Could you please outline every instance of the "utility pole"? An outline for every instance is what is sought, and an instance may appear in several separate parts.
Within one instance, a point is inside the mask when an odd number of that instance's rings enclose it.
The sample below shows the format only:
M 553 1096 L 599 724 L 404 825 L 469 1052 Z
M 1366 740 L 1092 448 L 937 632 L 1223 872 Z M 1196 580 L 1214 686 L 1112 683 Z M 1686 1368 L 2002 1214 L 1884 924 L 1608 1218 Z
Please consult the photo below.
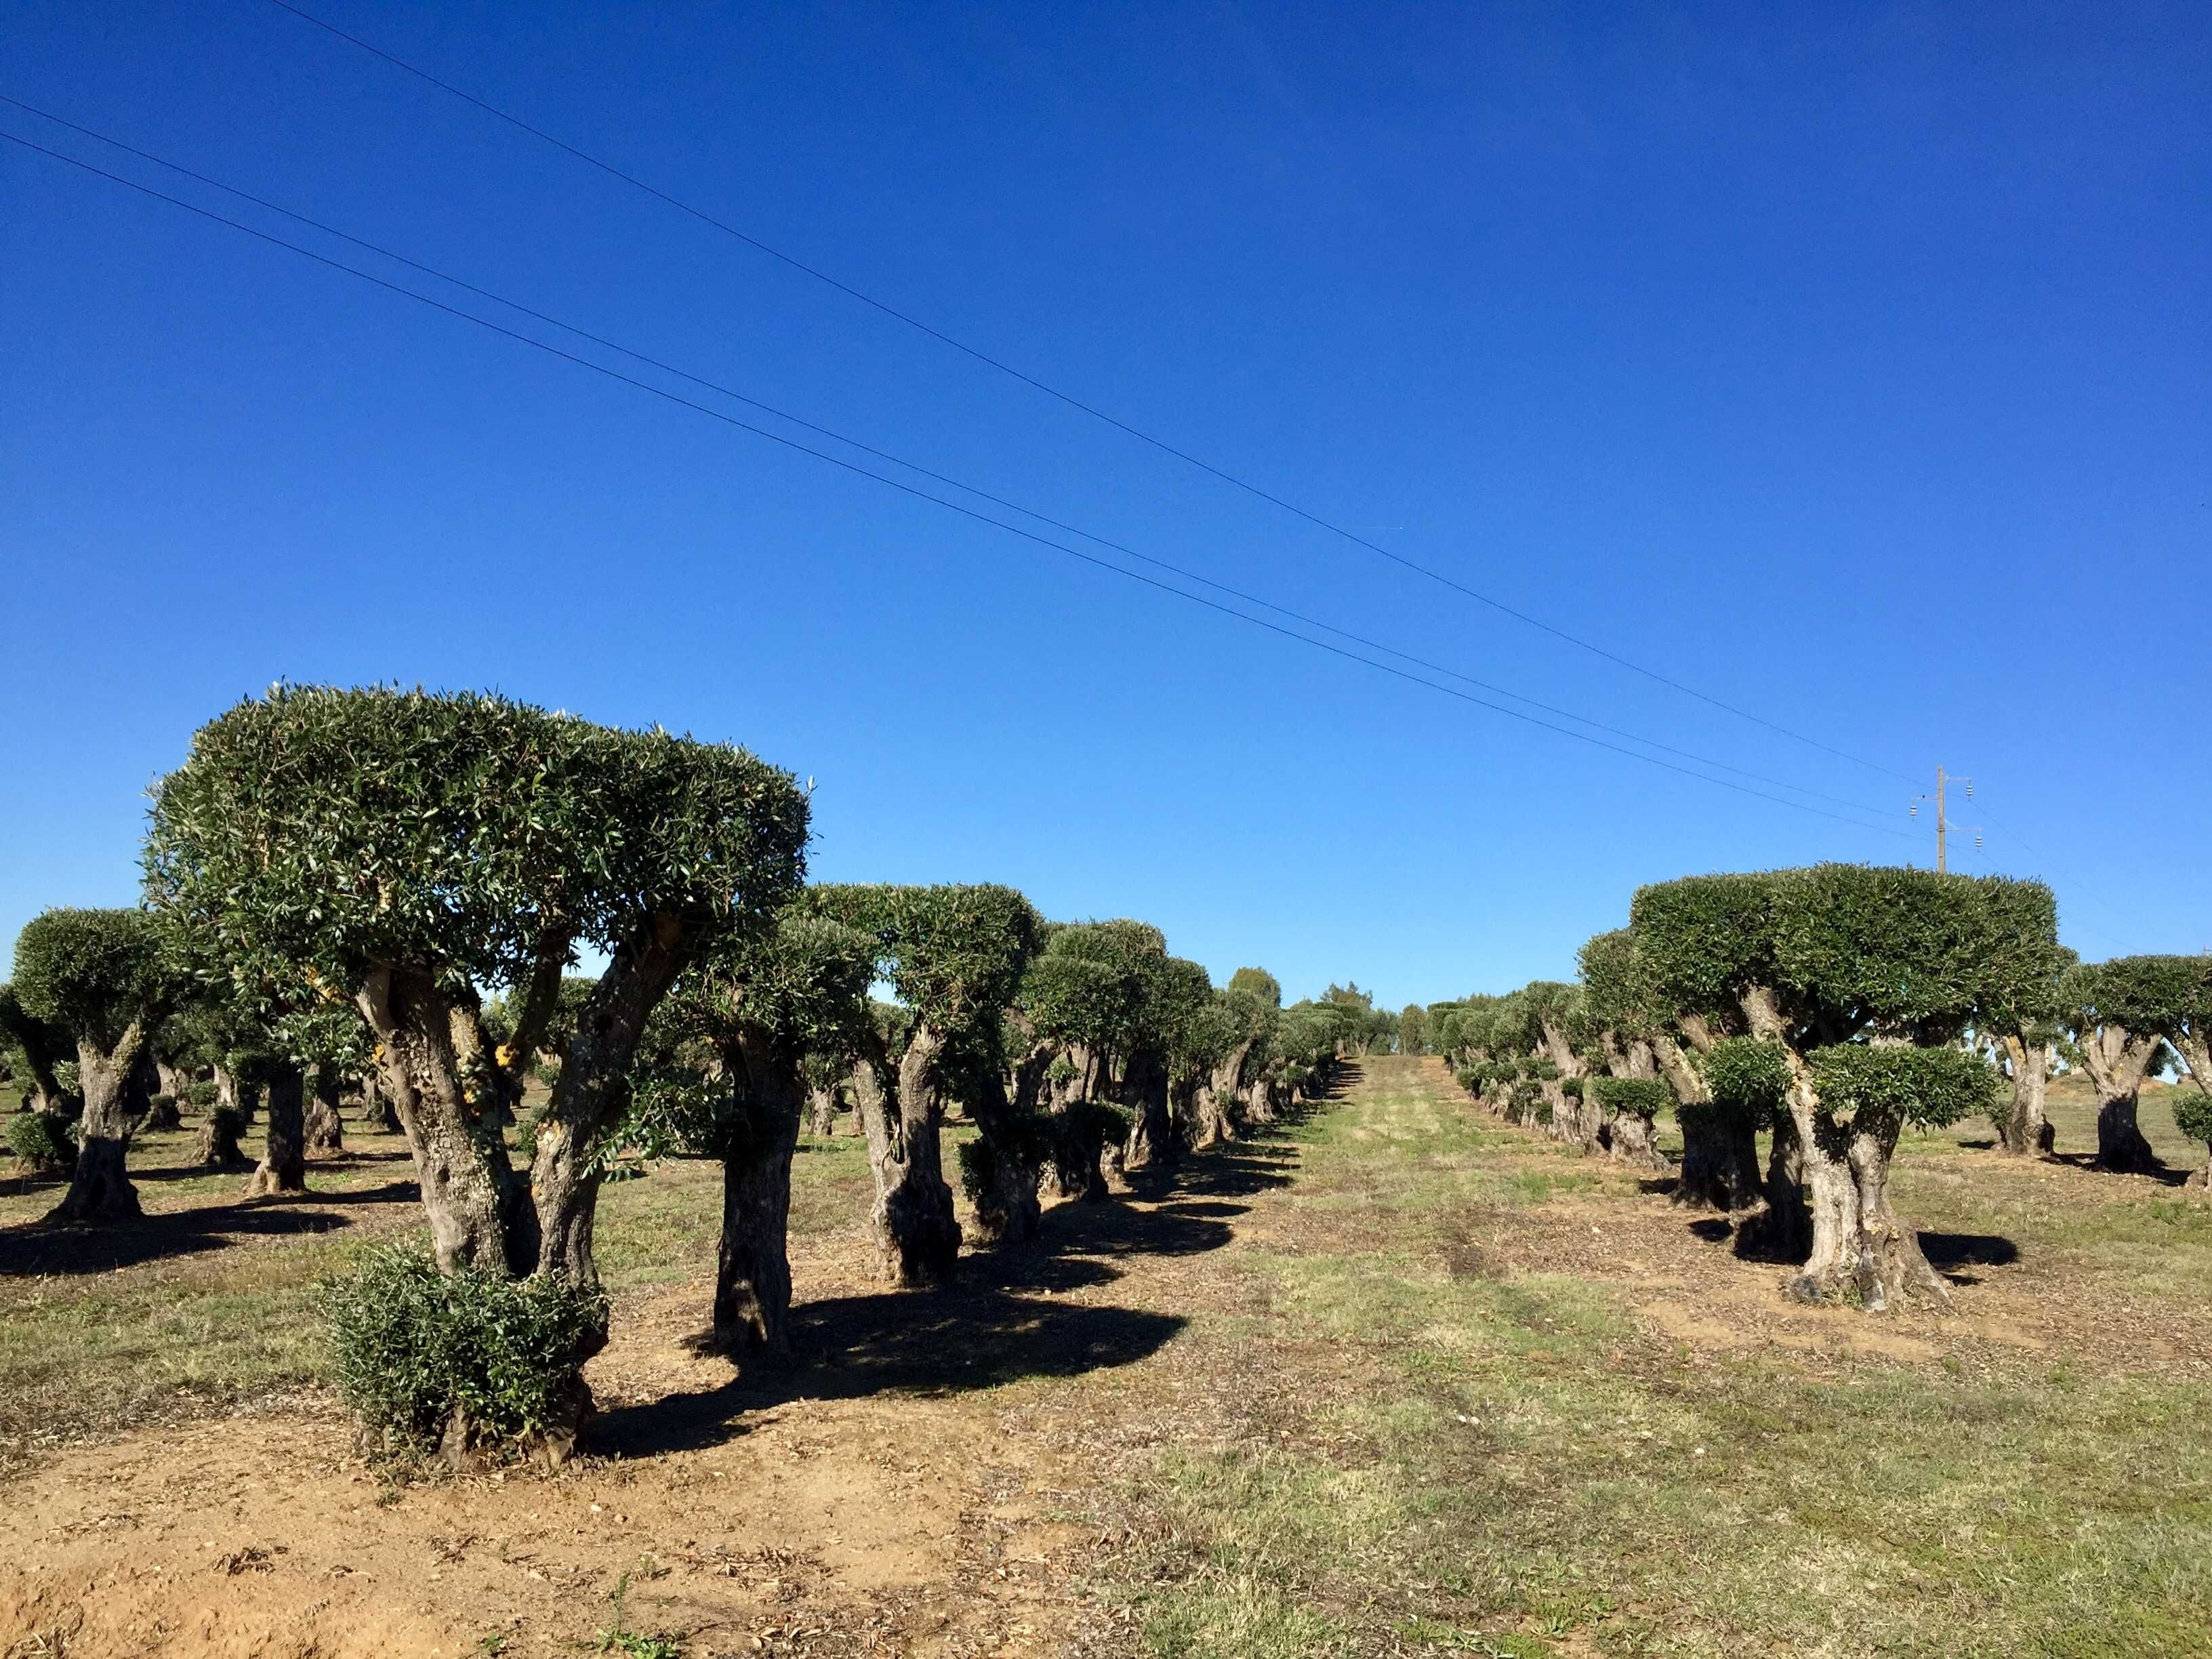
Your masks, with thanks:
M 1936 785 L 1934 795 L 1916 796 L 1909 815 L 1917 818 L 1919 803 L 1932 799 L 1936 806 L 1936 870 L 1940 873 L 1948 869 L 1948 834 L 1949 828 L 1947 808 L 1947 786 L 1953 781 L 1963 784 L 1967 799 L 1972 797 L 1972 780 L 1951 776 L 1939 763 L 1936 774 Z M 1981 846 L 1981 831 L 1978 828 L 1974 830 L 1977 849 Z

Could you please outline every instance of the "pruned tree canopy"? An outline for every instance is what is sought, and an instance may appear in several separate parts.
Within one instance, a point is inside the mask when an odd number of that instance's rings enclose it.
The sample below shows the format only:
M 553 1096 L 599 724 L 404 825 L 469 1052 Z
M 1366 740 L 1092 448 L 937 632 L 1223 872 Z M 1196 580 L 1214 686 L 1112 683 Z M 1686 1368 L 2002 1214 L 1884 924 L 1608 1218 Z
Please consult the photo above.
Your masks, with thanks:
M 1583 1087 L 1592 1100 L 1608 1112 L 1624 1112 L 1650 1119 L 1657 1115 L 1672 1103 L 1673 1095 L 1666 1084 L 1659 1079 L 1602 1076 L 1587 1079 Z
M 2140 954 L 2073 967 L 2058 981 L 2057 1004 L 2066 1025 L 2077 1031 L 2109 1024 L 2141 1036 L 2166 1037 L 2191 1027 L 2193 1012 L 2200 1019 L 2209 968 L 2206 957 Z
M 1270 1006 L 1279 1008 L 1282 1005 L 1282 991 L 1279 981 L 1267 970 L 1255 967 L 1240 967 L 1231 975 L 1228 987 L 1229 990 L 1248 994 Z
M 76 1041 L 104 1053 L 112 1050 L 134 1023 L 146 1023 L 165 1008 L 177 988 L 174 957 L 156 917 L 135 908 L 54 908 L 33 917 L 17 939 L 11 987 L 21 1016 L 58 1025 Z
M 1766 990 L 1800 1050 L 1847 1040 L 1869 1030 L 1926 1043 L 1948 1040 L 1979 1015 L 2014 1005 L 2052 975 L 2060 960 L 2054 899 L 2043 884 L 1999 877 L 1975 878 L 1917 870 L 1832 864 L 1770 873 L 1692 878 L 1638 890 L 1632 906 L 1632 928 L 1657 994 L 1675 1010 L 1741 1022 L 1746 990 Z
M 677 910 L 723 921 L 763 921 L 793 893 L 803 873 L 806 800 L 791 776 L 733 746 L 605 726 L 487 693 L 281 686 L 240 703 L 197 733 L 190 759 L 158 787 L 147 854 L 149 890 L 160 905 L 191 913 L 228 960 L 278 978 L 306 970 L 349 988 L 378 965 L 425 963 L 483 988 L 524 986 L 583 941 L 611 952 L 626 942 L 641 913 Z
M 913 1018 L 947 1036 L 999 1047 L 1001 1012 L 1012 1003 L 1042 924 L 1035 909 L 1017 890 L 997 884 L 916 886 L 888 884 L 823 884 L 808 889 L 805 902 L 816 912 L 874 939 L 879 970 Z

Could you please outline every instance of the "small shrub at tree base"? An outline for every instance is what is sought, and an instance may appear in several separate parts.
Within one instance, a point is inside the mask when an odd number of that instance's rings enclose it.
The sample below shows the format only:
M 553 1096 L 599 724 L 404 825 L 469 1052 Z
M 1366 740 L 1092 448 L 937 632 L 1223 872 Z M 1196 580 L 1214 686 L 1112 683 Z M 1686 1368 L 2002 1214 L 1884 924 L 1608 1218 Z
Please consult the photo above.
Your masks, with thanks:
M 76 1127 L 56 1113 L 34 1110 L 15 1117 L 8 1125 L 8 1143 L 21 1168 L 27 1172 L 46 1173 L 67 1172 L 74 1168 L 76 1156 Z
M 2194 1087 L 2176 1090 L 2172 1098 L 2172 1113 L 2177 1127 L 2185 1135 L 2212 1146 L 2212 1095 Z
M 213 1107 L 218 1097 L 218 1088 L 212 1080 L 200 1079 L 187 1085 L 183 1098 L 185 1103 L 200 1110 L 204 1110 Z
M 452 1424 L 466 1425 L 467 1450 L 518 1450 L 529 1437 L 562 1424 L 580 1363 L 605 1328 L 608 1311 L 605 1296 L 550 1274 L 514 1280 L 475 1269 L 442 1276 L 426 1254 L 388 1245 L 366 1250 L 354 1273 L 325 1282 L 318 1297 L 329 1331 L 341 1391 L 373 1449 L 392 1455 L 425 1454 L 439 1449 Z

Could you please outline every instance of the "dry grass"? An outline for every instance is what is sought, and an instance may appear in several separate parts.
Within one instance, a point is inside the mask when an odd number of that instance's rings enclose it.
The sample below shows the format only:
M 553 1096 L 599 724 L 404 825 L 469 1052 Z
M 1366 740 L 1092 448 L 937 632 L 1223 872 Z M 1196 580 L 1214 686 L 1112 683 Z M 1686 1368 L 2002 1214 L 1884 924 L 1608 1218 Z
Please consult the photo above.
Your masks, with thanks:
M 2212 1651 L 2212 1346 L 2202 1289 L 2212 1264 L 2212 1206 L 2165 1188 L 1927 1140 L 1909 1151 L 1899 1206 L 1944 1241 L 1960 1311 L 1887 1319 L 1783 1305 L 1776 1266 L 1744 1262 L 1633 1178 L 1481 1117 L 1431 1064 L 1381 1060 L 1346 1104 L 1298 1131 L 1299 1177 L 1188 1343 L 1220 1393 L 1268 1405 L 1209 1443 L 1178 1443 L 1127 1480 L 1131 1533 L 1116 1577 L 1152 1654 L 1247 1659 L 1288 1654 L 2194 1654 Z

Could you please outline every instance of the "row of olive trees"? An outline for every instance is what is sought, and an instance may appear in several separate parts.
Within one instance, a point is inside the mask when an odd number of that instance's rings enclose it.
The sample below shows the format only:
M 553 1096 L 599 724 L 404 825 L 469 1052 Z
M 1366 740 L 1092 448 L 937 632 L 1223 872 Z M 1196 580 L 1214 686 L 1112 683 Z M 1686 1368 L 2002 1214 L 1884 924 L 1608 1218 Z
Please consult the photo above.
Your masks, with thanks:
M 300 1189 L 308 1120 L 351 1076 L 406 1136 L 429 1225 L 435 1270 L 379 1256 L 377 1285 L 331 1305 L 352 1344 L 349 1389 L 408 1437 L 461 1449 L 495 1428 L 561 1444 L 590 1407 L 580 1367 L 606 1338 L 592 1241 L 599 1188 L 618 1156 L 678 1153 L 720 1160 L 725 1185 L 714 1324 L 732 1352 L 785 1350 L 792 1289 L 784 1235 L 801 1115 L 849 1101 L 867 1139 L 881 1268 L 899 1285 L 938 1284 L 953 1273 L 963 1236 L 941 1160 L 941 1128 L 955 1110 L 975 1123 L 959 1170 L 984 1243 L 1033 1236 L 1043 1188 L 1097 1200 L 1111 1170 L 1171 1165 L 1185 1149 L 1232 1138 L 1324 1086 L 1339 1057 L 1374 1042 L 1375 1013 L 1356 993 L 1285 1008 L 1272 975 L 1244 969 L 1222 991 L 1142 923 L 1051 924 L 1005 886 L 806 886 L 807 797 L 791 775 L 734 747 L 599 726 L 485 695 L 279 687 L 212 721 L 154 796 L 143 909 L 46 912 L 25 928 L 0 1011 L 9 1045 L 44 1110 L 75 1121 L 75 1170 L 52 1221 L 97 1224 L 137 1214 L 126 1151 L 147 1112 L 131 1080 L 155 1064 L 171 1090 L 228 1090 L 234 1122 L 257 1097 L 268 1125 L 259 1190 Z M 525 1336 L 536 1389 L 473 1389 L 459 1360 L 412 1382 L 429 1329 L 463 1327 Z M 526 1079 L 548 1085 L 543 1108 L 517 1124 Z M 587 947 L 607 963 L 596 978 L 571 973 Z
M 1500 1115 L 1656 1173 L 1669 1168 L 1657 1149 L 1653 1120 L 1671 1105 L 1684 1136 L 1675 1200 L 1742 1213 L 1746 1235 L 1802 1263 L 1792 1291 L 1811 1300 L 1847 1294 L 1874 1308 L 1914 1296 L 1948 1304 L 1948 1289 L 1889 1202 L 1888 1171 L 1901 1131 L 1987 1113 L 2012 1152 L 2048 1147 L 2042 1092 L 2055 1054 L 2081 1065 L 2100 1092 L 2099 1164 L 2119 1170 L 2155 1167 L 2135 1120 L 2138 1088 L 2171 1045 L 2199 1087 L 2175 1113 L 2185 1131 L 2212 1143 L 2212 1068 L 2203 1046 L 2212 1008 L 2212 958 L 2140 957 L 2084 967 L 2057 944 L 2053 896 L 2038 882 L 1832 865 L 1759 874 L 1695 878 L 1640 889 L 1627 927 L 1583 945 L 1579 983 L 1537 982 L 1504 997 L 1478 997 L 1426 1010 L 1431 1040 L 1468 1088 Z M 1771 1133 L 1764 1171 L 1755 1137 Z

